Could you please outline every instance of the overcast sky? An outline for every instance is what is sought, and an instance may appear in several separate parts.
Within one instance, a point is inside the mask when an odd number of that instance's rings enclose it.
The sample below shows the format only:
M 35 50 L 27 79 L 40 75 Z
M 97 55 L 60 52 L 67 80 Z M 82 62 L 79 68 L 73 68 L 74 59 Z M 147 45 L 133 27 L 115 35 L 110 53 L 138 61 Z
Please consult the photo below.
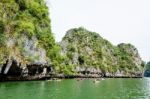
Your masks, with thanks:
M 65 35 L 66 31 L 72 28 L 78 27 L 82 26 L 91 31 L 97 32 L 98 33 L 104 38 L 108 40 L 113 44 L 116 45 L 123 42 L 126 43 L 130 43 L 137 47 L 141 56 L 144 61 L 150 61 L 150 40 L 147 38 L 150 38 L 150 0 L 47 0 L 47 4 L 50 9 L 50 13 L 52 28 L 52 30 L 54 34 L 57 41 L 61 41 L 62 37 Z

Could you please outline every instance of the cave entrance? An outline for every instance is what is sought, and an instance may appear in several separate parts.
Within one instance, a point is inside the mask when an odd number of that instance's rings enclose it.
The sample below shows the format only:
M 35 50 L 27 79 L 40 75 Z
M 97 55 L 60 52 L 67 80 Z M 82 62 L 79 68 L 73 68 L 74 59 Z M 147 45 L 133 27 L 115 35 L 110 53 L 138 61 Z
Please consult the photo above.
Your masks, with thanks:
M 13 60 L 7 60 L 5 64 L 3 65 L 2 70 L 2 75 L 11 76 L 20 76 L 22 71 L 23 70 L 19 67 L 21 66 L 18 66 L 17 61 Z
M 50 66 L 43 66 L 35 64 L 31 65 L 28 65 L 27 67 L 29 76 L 30 75 L 31 76 L 33 76 L 37 74 L 38 76 L 38 74 L 42 74 L 42 73 L 46 74 L 52 71 L 52 67 Z

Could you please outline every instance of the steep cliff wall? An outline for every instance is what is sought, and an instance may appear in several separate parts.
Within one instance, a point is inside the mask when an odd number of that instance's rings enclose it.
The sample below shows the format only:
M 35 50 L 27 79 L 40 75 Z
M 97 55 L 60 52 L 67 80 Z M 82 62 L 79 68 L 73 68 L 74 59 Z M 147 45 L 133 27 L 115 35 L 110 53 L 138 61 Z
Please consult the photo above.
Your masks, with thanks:
M 76 28 L 68 31 L 63 39 L 60 44 L 62 51 L 61 50 L 62 55 L 66 56 L 67 60 L 67 64 L 72 65 L 73 65 L 72 70 L 74 72 L 80 75 L 93 75 L 111 77 L 132 77 L 141 76 L 143 71 L 144 64 L 139 55 L 137 50 L 133 45 L 129 44 L 123 44 L 125 43 L 120 44 L 117 46 L 112 45 L 110 42 L 104 39 L 98 34 L 94 32 L 91 32 L 83 28 Z
M 44 1 L 45 0 L 0 0 L 0 74 L 1 78 L 16 77 L 15 79 L 33 79 L 45 77 L 51 77 L 51 75 L 58 77 L 70 76 L 97 77 L 105 76 L 106 77 L 140 77 L 143 71 L 144 64 L 139 55 L 137 50 L 134 46 L 130 44 L 126 44 L 122 43 L 117 46 L 112 45 L 111 43 L 103 38 L 98 34 L 94 32 L 91 32 L 83 28 L 77 28 L 69 30 L 63 39 L 59 44 L 56 43 L 52 33 L 51 28 L 49 16 L 48 9 Z M 34 78 L 29 78 L 32 76 Z
M 9 71 L 15 71 L 11 74 L 15 74 L 18 75 L 18 73 L 15 73 L 19 70 L 17 68 L 20 68 L 19 75 L 24 74 L 23 71 L 25 71 L 26 75 L 30 72 L 29 68 L 33 67 L 33 70 L 37 72 L 38 74 L 37 68 L 44 67 L 48 67 L 52 64 L 55 59 L 57 52 L 53 50 L 58 49 L 58 47 L 51 32 L 51 29 L 49 16 L 48 9 L 44 1 L 45 0 L 0 0 L 0 73 L 5 74 L 5 75 L 9 74 Z M 15 69 L 11 70 L 9 69 L 15 68 L 17 69 Z M 32 66 L 35 65 L 37 66 Z M 11 67 L 14 66 L 16 67 Z

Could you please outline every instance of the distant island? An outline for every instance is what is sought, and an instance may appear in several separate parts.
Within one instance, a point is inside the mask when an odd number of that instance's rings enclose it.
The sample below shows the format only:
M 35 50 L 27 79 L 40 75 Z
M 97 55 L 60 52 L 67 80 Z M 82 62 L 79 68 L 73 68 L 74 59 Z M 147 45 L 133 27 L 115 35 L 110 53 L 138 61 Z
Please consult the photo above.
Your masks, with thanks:
M 144 72 L 144 77 L 150 77 L 150 62 L 148 62 L 145 67 Z
M 70 29 L 63 38 L 61 42 L 56 42 L 52 32 L 51 27 L 48 9 L 44 1 L 45 0 L 1 0 L 0 3 L 0 81 L 13 80 L 35 80 L 55 78 L 55 77 L 62 78 L 67 78 L 84 77 L 88 78 L 103 77 L 142 77 L 143 71 L 145 64 L 141 58 L 137 49 L 133 45 L 129 44 L 122 43 L 116 46 L 112 45 L 109 41 L 103 38 L 97 33 L 89 31 L 82 27 Z

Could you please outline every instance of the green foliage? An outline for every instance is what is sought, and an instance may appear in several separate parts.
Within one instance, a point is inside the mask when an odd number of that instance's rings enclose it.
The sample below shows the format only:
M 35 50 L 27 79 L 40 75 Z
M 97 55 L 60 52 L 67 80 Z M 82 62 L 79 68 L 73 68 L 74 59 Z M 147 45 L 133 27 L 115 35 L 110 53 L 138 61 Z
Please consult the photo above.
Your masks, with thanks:
M 4 30 L 4 25 L 2 21 L 0 21 L 0 33 L 2 34 Z
M 63 67 L 63 71 L 65 75 L 73 75 L 74 74 L 74 70 L 72 69 L 74 69 L 74 65 L 70 64 L 71 65 L 66 65 Z
M 31 38 L 34 34 L 35 32 L 35 28 L 33 23 L 31 22 L 23 21 L 19 21 L 18 26 L 18 32 L 19 32 L 26 35 Z
M 6 38 L 4 34 L 0 34 L 0 47 L 4 46 L 5 44 L 5 42 Z
M 138 70 L 136 71 L 140 70 L 139 66 L 140 67 L 142 68 L 142 64 L 138 64 L 138 66 L 135 62 L 135 58 L 139 58 L 140 59 L 138 56 L 138 53 L 135 52 L 137 51 L 136 49 L 133 45 L 129 44 L 120 44 L 117 46 L 112 45 L 110 42 L 104 39 L 98 34 L 94 32 L 91 32 L 82 27 L 78 28 L 77 28 L 69 30 L 63 39 L 63 40 L 68 42 L 66 49 L 66 53 L 63 53 L 67 56 L 68 62 L 67 64 L 74 64 L 74 68 L 77 66 L 82 66 L 87 68 L 90 67 L 100 68 L 101 69 L 103 73 L 109 72 L 114 74 L 118 71 L 116 70 L 122 70 L 126 72 L 131 71 Z
M 75 52 L 76 49 L 71 45 L 69 43 L 67 47 L 69 51 L 74 52 Z
M 64 40 L 68 41 L 66 53 L 63 53 L 63 56 L 61 55 L 60 50 L 60 46 L 56 44 L 55 40 L 51 31 L 51 28 L 49 16 L 48 9 L 44 1 L 45 0 L 0 0 L 0 64 L 4 62 L 6 58 L 8 58 L 11 53 L 11 51 L 5 50 L 3 49 L 7 49 L 5 42 L 10 39 L 14 39 L 15 43 L 13 47 L 12 48 L 17 56 L 18 57 L 23 57 L 22 53 L 24 50 L 22 47 L 22 40 L 24 39 L 19 39 L 23 36 L 27 37 L 30 40 L 33 36 L 37 38 L 38 42 L 37 43 L 39 48 L 41 47 L 45 49 L 47 57 L 50 59 L 54 69 L 59 73 L 59 72 L 63 73 L 67 75 L 72 75 L 75 73 L 74 69 L 78 66 L 90 67 L 92 66 L 96 68 L 99 68 L 104 72 L 108 71 L 114 73 L 119 69 L 120 70 L 126 69 L 126 71 L 130 70 L 131 71 L 135 69 L 138 69 L 135 63 L 133 62 L 138 55 L 134 55 L 132 52 L 136 50 L 135 47 L 130 44 L 121 44 L 117 46 L 113 46 L 110 42 L 102 38 L 98 33 L 92 32 L 89 31 L 82 27 L 73 29 L 70 30 L 63 39 Z M 29 57 L 30 58 L 26 60 L 34 60 Z M 144 66 L 143 63 L 140 65 Z M 35 58 L 35 59 L 38 58 L 38 56 Z M 131 51 L 128 49 L 132 49 Z
M 82 55 L 78 57 L 79 64 L 82 65 L 84 64 L 85 60 L 85 56 Z
M 149 70 L 150 72 L 150 62 L 148 62 L 145 67 L 145 70 Z
M 22 41 L 20 38 L 23 36 L 27 37 L 30 40 L 34 35 L 38 40 L 38 42 L 37 43 L 39 48 L 41 47 L 45 49 L 46 51 L 47 56 L 51 61 L 53 65 L 58 65 L 55 67 L 59 67 L 61 65 L 63 58 L 60 54 L 60 47 L 56 44 L 55 40 L 51 31 L 50 21 L 49 16 L 48 9 L 46 5 L 44 0 L 0 0 L 0 50 L 2 47 L 2 45 L 6 45 L 5 43 L 8 39 L 12 39 L 12 38 L 16 40 L 14 48 L 19 50 L 16 50 L 21 52 L 15 52 L 19 55 L 16 57 L 22 57 L 22 55 L 24 51 Z M 31 60 L 29 56 L 28 58 L 30 59 L 26 59 L 28 57 L 23 57 L 27 60 Z

